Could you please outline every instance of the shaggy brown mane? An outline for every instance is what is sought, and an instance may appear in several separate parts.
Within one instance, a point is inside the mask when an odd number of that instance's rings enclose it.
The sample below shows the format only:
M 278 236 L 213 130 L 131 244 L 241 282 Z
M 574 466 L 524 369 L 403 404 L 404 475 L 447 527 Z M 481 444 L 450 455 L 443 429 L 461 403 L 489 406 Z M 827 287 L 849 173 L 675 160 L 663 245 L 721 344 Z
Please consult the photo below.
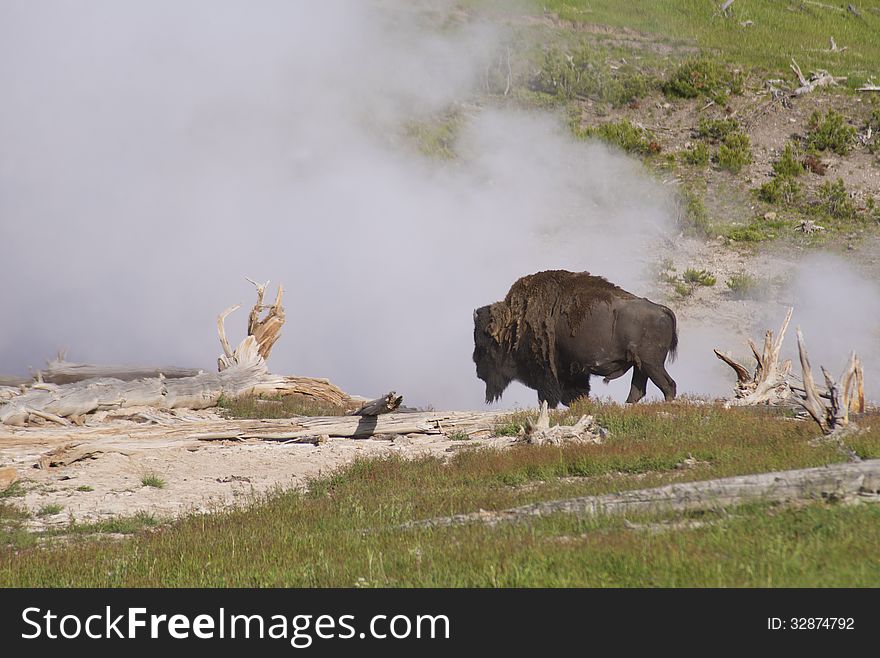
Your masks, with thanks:
M 522 277 L 514 283 L 503 301 L 492 305 L 492 322 L 491 333 L 498 342 L 512 351 L 525 347 L 549 366 L 554 376 L 558 375 L 555 360 L 556 331 L 557 321 L 565 315 L 574 336 L 584 318 L 596 304 L 603 303 L 609 304 L 615 299 L 638 299 L 634 295 L 611 283 L 602 277 L 592 275 L 587 272 L 573 272 L 562 270 L 549 270 Z

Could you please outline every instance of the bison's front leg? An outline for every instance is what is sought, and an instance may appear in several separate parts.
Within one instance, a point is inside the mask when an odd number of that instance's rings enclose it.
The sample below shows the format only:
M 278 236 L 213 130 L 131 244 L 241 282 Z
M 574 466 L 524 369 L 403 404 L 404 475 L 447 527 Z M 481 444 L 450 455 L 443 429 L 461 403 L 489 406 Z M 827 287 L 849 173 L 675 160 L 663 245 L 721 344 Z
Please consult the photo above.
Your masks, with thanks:
M 648 375 L 639 367 L 637 366 L 633 368 L 633 374 L 630 391 L 625 403 L 635 403 L 642 399 L 647 394 L 647 387 Z
M 561 401 L 565 406 L 570 407 L 574 401 L 580 398 L 584 398 L 589 397 L 590 389 L 589 382 L 584 386 L 571 386 L 563 388 L 561 395 Z

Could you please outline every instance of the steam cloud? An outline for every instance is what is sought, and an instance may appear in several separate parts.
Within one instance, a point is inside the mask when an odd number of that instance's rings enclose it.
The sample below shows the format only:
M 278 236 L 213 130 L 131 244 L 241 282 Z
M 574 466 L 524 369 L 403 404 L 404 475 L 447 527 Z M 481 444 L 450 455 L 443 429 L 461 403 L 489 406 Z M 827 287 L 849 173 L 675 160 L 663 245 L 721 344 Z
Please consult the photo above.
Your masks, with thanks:
M 0 342 L 0 372 L 25 372 L 65 345 L 74 360 L 99 363 L 173 363 L 212 368 L 219 350 L 214 329 L 217 312 L 234 302 L 251 303 L 253 292 L 242 276 L 285 283 L 288 324 L 270 359 L 272 371 L 327 377 L 347 391 L 374 397 L 394 387 L 413 405 L 467 408 L 482 406 L 483 390 L 472 362 L 472 309 L 499 300 L 518 276 L 548 268 L 588 270 L 642 294 L 647 263 L 657 260 L 649 245 L 672 228 L 673 200 L 668 190 L 642 173 L 639 164 L 598 144 L 574 143 L 557 116 L 467 106 L 499 42 L 494 27 L 470 24 L 431 30 L 423 14 L 401 1 L 393 12 L 356 0 L 251 3 L 199 0 L 140 3 L 7 0 L 0 8 L 0 236 L 5 316 Z M 402 135 L 405 122 L 429 118 L 453 105 L 466 108 L 455 162 L 426 159 Z M 504 397 L 507 405 L 534 405 L 535 393 L 514 385 Z M 226 321 L 231 340 L 241 338 L 244 310 Z M 625 397 L 628 376 L 598 393 Z M 686 343 L 683 333 L 681 363 L 697 363 Z

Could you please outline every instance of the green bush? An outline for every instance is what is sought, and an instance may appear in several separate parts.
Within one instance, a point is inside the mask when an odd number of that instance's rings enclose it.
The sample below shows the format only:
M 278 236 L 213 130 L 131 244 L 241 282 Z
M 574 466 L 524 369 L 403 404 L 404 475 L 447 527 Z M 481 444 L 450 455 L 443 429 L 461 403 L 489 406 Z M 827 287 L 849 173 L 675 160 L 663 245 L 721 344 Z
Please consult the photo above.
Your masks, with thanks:
M 856 132 L 855 128 L 847 124 L 843 115 L 833 110 L 829 110 L 824 118 L 819 111 L 813 112 L 808 123 L 807 145 L 811 149 L 822 151 L 830 150 L 839 155 L 846 155 L 850 151 Z
M 663 86 L 663 90 L 668 96 L 686 98 L 706 97 L 721 105 L 726 104 L 729 94 L 741 94 L 743 89 L 743 79 L 741 74 L 729 72 L 723 65 L 713 60 L 703 59 L 687 61 L 677 69 Z
M 738 131 L 740 126 L 737 120 L 732 118 L 716 119 L 701 118 L 697 132 L 698 136 L 716 143 L 724 140 L 727 135 Z
M 785 229 L 790 224 L 781 218 L 772 219 L 756 218 L 747 225 L 735 227 L 731 229 L 727 232 L 727 237 L 732 240 L 739 242 L 759 242 L 776 239 L 778 237 L 780 230 Z
M 683 274 L 683 278 L 684 282 L 696 286 L 701 286 L 710 287 L 716 285 L 716 277 L 706 270 L 697 270 L 693 268 L 687 268 Z
M 688 164 L 695 166 L 705 166 L 708 164 L 710 157 L 709 147 L 704 142 L 699 142 L 692 147 L 682 152 L 682 159 Z
M 575 99 L 588 99 L 616 106 L 623 105 L 646 95 L 650 90 L 652 84 L 650 78 L 633 67 L 628 66 L 613 70 L 604 62 L 604 54 L 585 44 L 571 54 L 565 53 L 557 49 L 552 49 L 545 53 L 540 69 L 530 82 L 530 89 L 566 100 Z
M 855 217 L 856 213 L 856 209 L 845 187 L 844 181 L 839 177 L 834 183 L 827 182 L 819 189 L 820 201 L 823 208 L 828 214 L 837 219 L 851 219 Z
M 720 168 L 727 170 L 735 174 L 740 172 L 745 165 L 751 163 L 752 159 L 750 147 L 750 139 L 745 133 L 739 132 L 735 132 L 727 135 L 718 150 L 716 158 Z
M 801 197 L 802 192 L 799 183 L 789 175 L 775 177 L 761 186 L 758 191 L 758 196 L 761 200 L 771 204 L 785 203 L 789 205 L 797 203 Z
M 744 272 L 740 272 L 733 275 L 727 280 L 726 284 L 732 298 L 739 300 L 750 299 L 755 299 L 761 296 L 763 286 L 760 285 L 756 278 Z
M 700 237 L 710 237 L 716 233 L 713 228 L 710 217 L 702 198 L 697 192 L 690 189 L 685 188 L 682 194 L 683 206 L 679 222 L 684 233 Z
M 616 146 L 627 152 L 643 155 L 653 154 L 660 151 L 660 147 L 654 139 L 653 134 L 649 131 L 633 124 L 625 119 L 618 122 L 607 123 L 596 126 L 592 126 L 578 130 L 577 134 L 582 137 L 594 137 Z
M 798 149 L 792 142 L 787 143 L 783 152 L 779 159 L 773 165 L 773 171 L 777 177 L 797 177 L 801 175 L 805 172 L 805 168 L 799 157 Z

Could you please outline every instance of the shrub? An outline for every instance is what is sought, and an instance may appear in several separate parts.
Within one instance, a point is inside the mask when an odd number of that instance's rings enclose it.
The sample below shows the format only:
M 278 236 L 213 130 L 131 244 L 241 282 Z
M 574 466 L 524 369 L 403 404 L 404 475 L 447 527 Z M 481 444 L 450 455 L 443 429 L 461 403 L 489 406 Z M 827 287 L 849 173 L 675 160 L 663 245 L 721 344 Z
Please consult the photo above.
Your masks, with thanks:
M 710 287 L 716 285 L 716 277 L 706 270 L 697 270 L 693 268 L 687 268 L 683 274 L 683 278 L 684 282 L 696 286 L 703 286 Z
M 777 177 L 797 177 L 801 175 L 805 172 L 805 167 L 799 158 L 798 149 L 792 142 L 787 143 L 783 152 L 779 159 L 773 165 L 773 171 Z
M 807 144 L 809 148 L 821 151 L 830 150 L 839 155 L 845 155 L 849 152 L 856 133 L 856 129 L 847 124 L 843 115 L 833 110 L 829 110 L 824 118 L 819 111 L 813 112 L 808 123 Z
M 146 486 L 161 489 L 166 486 L 166 481 L 157 474 L 152 472 L 143 475 L 141 479 L 142 486 Z
M 738 300 L 753 299 L 760 297 L 762 287 L 756 279 L 743 271 L 732 275 L 727 281 L 726 284 L 730 292 L 731 297 Z
M 616 106 L 624 105 L 646 95 L 651 87 L 650 79 L 633 67 L 625 67 L 612 71 L 596 50 L 585 44 L 571 54 L 552 49 L 545 53 L 544 59 L 538 72 L 531 81 L 529 86 L 534 91 L 556 96 L 562 99 L 588 99 Z
M 726 104 L 729 94 L 741 94 L 743 82 L 741 74 L 729 72 L 724 66 L 712 60 L 704 59 L 698 59 L 686 62 L 677 69 L 663 86 L 663 91 L 669 96 L 684 98 L 696 98 L 702 96 L 709 98 L 721 105 Z
M 801 188 L 797 181 L 787 175 L 785 176 L 778 176 L 772 179 L 761 186 L 758 191 L 758 196 L 761 200 L 771 204 L 783 203 L 791 205 L 797 202 L 801 196 Z
M 777 238 L 780 230 L 789 226 L 789 223 L 781 219 L 771 219 L 757 218 L 745 226 L 741 226 L 730 229 L 727 233 L 727 237 L 734 241 L 743 242 L 760 242 Z
M 720 168 L 725 169 L 735 174 L 740 172 L 744 166 L 748 164 L 752 161 L 752 157 L 750 149 L 750 139 L 745 133 L 735 132 L 727 135 L 718 150 L 717 156 L 717 162 Z
M 696 192 L 689 189 L 685 189 L 682 194 L 683 206 L 679 221 L 685 234 L 694 235 L 701 237 L 709 237 L 715 233 L 712 226 L 709 214 L 701 196 Z
M 721 142 L 727 135 L 739 130 L 739 124 L 737 120 L 732 118 L 718 119 L 713 119 L 701 118 L 697 132 L 699 137 L 715 142 Z
M 699 142 L 691 148 L 682 152 L 682 157 L 687 164 L 698 166 L 705 166 L 708 164 L 710 157 L 709 148 L 704 142 Z
M 660 147 L 654 139 L 653 134 L 645 129 L 635 125 L 625 119 L 618 122 L 607 123 L 578 130 L 579 137 L 595 137 L 620 148 L 625 151 L 642 155 L 654 154 L 660 151 Z
M 839 219 L 850 219 L 856 216 L 856 209 L 845 187 L 844 181 L 839 177 L 834 183 L 826 182 L 820 189 L 820 202 L 827 213 L 833 217 Z

